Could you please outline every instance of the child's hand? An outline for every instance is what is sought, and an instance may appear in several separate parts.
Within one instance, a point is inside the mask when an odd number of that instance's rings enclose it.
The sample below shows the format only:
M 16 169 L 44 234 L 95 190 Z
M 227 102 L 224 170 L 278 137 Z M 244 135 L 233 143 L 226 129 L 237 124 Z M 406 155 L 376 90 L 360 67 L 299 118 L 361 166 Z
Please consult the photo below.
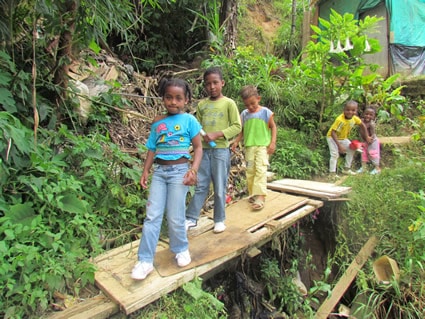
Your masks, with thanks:
M 274 153 L 276 148 L 276 147 L 275 143 L 270 143 L 267 149 L 267 154 L 269 154 L 269 155 Z
M 207 134 L 203 136 L 205 142 L 210 143 L 208 142 L 214 141 L 222 136 L 222 133 L 218 131 L 219 132 L 215 132 L 205 133 Z
M 212 142 L 212 140 L 209 135 L 209 133 L 206 133 L 206 134 L 202 136 L 202 137 L 204 141 L 204 142 L 209 143 L 211 140 Z
M 233 143 L 231 146 L 231 151 L 234 152 L 235 152 L 237 147 L 238 147 L 238 143 Z
M 197 184 L 197 171 L 193 169 L 189 169 L 184 176 L 183 183 L 183 184 L 188 186 L 192 186 Z
M 345 147 L 339 144 L 338 145 L 338 150 L 340 154 L 345 154 L 347 150 Z
M 143 172 L 142 177 L 141 175 L 140 183 L 141 185 L 145 190 L 148 186 L 148 180 L 149 172 Z

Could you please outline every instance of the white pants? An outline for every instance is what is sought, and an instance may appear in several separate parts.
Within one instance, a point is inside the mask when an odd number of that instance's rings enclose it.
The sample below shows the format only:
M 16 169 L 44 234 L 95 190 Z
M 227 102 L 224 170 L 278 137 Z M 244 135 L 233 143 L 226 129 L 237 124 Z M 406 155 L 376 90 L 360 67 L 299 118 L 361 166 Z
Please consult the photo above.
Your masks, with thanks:
M 329 168 L 329 172 L 334 173 L 336 172 L 337 166 L 337 161 L 340 155 L 338 149 L 338 147 L 336 143 L 333 139 L 332 137 L 327 137 L 328 146 L 329 146 L 330 155 Z M 345 169 L 350 169 L 353 159 L 355 151 L 351 149 L 350 148 L 349 146 L 351 142 L 348 138 L 347 139 L 337 141 L 345 148 L 346 148 L 345 165 Z

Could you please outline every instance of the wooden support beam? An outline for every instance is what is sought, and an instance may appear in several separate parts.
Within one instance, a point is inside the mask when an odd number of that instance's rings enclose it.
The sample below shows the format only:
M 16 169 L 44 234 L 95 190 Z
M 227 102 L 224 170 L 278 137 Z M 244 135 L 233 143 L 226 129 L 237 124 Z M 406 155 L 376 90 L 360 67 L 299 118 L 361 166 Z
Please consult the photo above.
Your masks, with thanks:
M 380 143 L 383 144 L 406 144 L 411 142 L 412 141 L 412 137 L 410 136 L 396 136 L 394 137 L 378 137 Z
M 363 266 L 373 251 L 379 240 L 373 235 L 366 243 L 359 252 L 348 268 L 343 275 L 339 280 L 333 289 L 330 296 L 323 303 L 319 308 L 314 317 L 314 319 L 326 319 L 331 312 L 335 307 L 352 282 L 356 276 L 358 272 Z
M 247 251 L 246 254 L 248 258 L 253 258 L 257 256 L 262 253 L 261 250 L 256 247 L 253 247 Z
M 50 319 L 88 319 L 86 318 L 95 319 L 103 319 L 108 318 L 113 315 L 119 312 L 119 306 L 113 302 L 101 293 L 101 294 L 97 296 L 75 305 L 63 311 L 57 312 L 48 317 Z

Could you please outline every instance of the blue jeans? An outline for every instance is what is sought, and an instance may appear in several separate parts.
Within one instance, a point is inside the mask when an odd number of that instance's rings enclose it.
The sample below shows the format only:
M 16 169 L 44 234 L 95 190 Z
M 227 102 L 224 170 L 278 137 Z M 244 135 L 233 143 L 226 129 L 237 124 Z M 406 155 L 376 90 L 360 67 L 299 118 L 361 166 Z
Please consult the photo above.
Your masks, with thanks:
M 198 180 L 194 195 L 190 203 L 186 212 L 186 218 L 195 221 L 199 219 L 200 212 L 205 202 L 205 200 L 209 192 L 211 180 L 212 181 L 214 190 L 214 222 L 224 222 L 225 218 L 225 210 L 227 187 L 228 176 L 230 169 L 230 148 L 212 148 L 210 149 L 203 149 L 203 157 L 198 172 Z
M 159 237 L 165 209 L 167 215 L 168 227 L 168 232 L 170 244 L 170 250 L 176 254 L 184 251 L 188 249 L 188 244 L 187 235 L 185 227 L 185 205 L 188 186 L 183 184 L 183 178 L 189 167 L 187 163 L 182 164 L 170 165 L 162 165 L 154 164 L 154 171 L 152 178 L 146 210 L 146 217 L 143 225 L 142 236 L 138 251 L 138 260 L 151 263 L 153 262 L 156 249 Z

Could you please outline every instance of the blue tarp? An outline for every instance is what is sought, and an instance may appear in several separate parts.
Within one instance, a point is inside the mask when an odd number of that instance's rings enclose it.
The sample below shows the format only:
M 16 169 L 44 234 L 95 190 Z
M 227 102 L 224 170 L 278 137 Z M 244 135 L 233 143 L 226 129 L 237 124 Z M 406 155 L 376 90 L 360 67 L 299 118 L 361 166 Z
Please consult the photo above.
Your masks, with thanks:
M 359 3 L 356 14 L 358 18 L 358 14 L 374 8 L 384 1 L 385 0 L 361 0 Z
M 425 0 L 386 0 L 386 5 L 390 18 L 390 44 L 389 48 L 392 64 L 392 70 L 393 72 L 416 76 L 425 74 Z
M 390 43 L 398 44 L 400 45 L 416 47 L 425 47 L 425 0 L 386 0 L 386 5 L 389 12 L 390 20 Z

